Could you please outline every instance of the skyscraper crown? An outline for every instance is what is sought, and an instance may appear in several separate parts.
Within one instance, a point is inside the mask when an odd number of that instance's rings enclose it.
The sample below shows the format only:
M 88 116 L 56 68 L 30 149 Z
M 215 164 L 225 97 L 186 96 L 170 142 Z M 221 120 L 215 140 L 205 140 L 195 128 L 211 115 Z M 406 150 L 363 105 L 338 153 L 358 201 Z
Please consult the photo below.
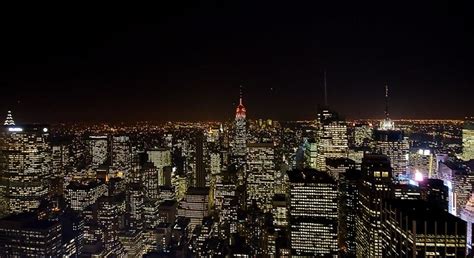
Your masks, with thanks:
M 11 125 L 15 125 L 15 123 L 12 117 L 12 115 L 11 111 L 8 111 L 6 119 L 4 123 L 4 125 L 8 125 L 7 126 Z

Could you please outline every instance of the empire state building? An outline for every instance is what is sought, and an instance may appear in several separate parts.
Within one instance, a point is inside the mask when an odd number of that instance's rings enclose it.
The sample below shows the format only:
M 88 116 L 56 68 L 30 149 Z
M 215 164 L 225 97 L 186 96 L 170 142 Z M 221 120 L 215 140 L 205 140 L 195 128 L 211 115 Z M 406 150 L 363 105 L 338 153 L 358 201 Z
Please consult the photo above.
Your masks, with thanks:
M 239 104 L 236 109 L 235 122 L 235 130 L 233 154 L 239 159 L 240 159 L 246 156 L 247 150 L 246 142 L 247 142 L 246 119 L 246 109 L 244 105 L 243 104 L 242 91 L 240 94 Z

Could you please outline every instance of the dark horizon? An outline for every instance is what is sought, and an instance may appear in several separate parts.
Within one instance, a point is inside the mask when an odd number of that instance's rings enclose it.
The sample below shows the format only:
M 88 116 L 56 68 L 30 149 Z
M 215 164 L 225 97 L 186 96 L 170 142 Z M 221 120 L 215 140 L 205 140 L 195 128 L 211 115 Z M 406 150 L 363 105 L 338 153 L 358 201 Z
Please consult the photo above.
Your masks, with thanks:
M 183 121 L 223 121 L 233 119 L 239 93 L 239 85 L 244 85 L 244 101 L 249 119 L 268 118 L 279 120 L 310 120 L 316 117 L 317 106 L 323 103 L 323 70 L 327 71 L 329 106 L 349 119 L 366 118 L 384 118 L 384 87 L 387 82 L 390 88 L 390 114 L 393 119 L 407 118 L 420 119 L 460 119 L 473 114 L 474 104 L 470 97 L 474 95 L 473 83 L 474 35 L 470 24 L 474 24 L 465 5 L 425 5 L 417 3 L 406 6 L 349 6 L 344 10 L 338 7 L 316 5 L 291 7 L 280 4 L 234 4 L 200 3 L 184 7 L 164 6 L 148 11 L 131 9 L 126 11 L 104 10 L 65 12 L 11 10 L 12 21 L 9 16 L 2 17 L 2 52 L 0 77 L 3 93 L 0 98 L 0 116 L 5 116 L 7 110 L 12 110 L 14 118 L 20 121 L 52 123 L 82 121 L 86 122 Z

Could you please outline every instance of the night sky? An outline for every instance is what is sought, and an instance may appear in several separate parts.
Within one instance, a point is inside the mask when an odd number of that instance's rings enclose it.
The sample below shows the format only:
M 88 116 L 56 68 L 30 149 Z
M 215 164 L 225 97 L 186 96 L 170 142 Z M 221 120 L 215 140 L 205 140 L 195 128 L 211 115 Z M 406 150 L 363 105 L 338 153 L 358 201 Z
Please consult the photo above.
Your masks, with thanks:
M 12 108 L 15 118 L 21 122 L 142 121 L 228 120 L 233 118 L 241 84 L 244 88 L 244 103 L 250 118 L 270 118 L 282 120 L 314 119 L 317 105 L 323 103 L 323 69 L 327 70 L 329 105 L 348 118 L 382 118 L 384 86 L 388 82 L 391 92 L 391 114 L 393 118 L 459 118 L 474 114 L 474 34 L 472 8 L 468 6 L 427 3 L 403 5 L 396 1 L 391 5 L 348 5 L 341 3 L 335 6 L 301 5 L 289 0 L 285 3 L 224 1 L 228 4 L 210 2 L 167 6 L 64 6 L 33 8 L 3 8 L 1 23 L 0 117 Z

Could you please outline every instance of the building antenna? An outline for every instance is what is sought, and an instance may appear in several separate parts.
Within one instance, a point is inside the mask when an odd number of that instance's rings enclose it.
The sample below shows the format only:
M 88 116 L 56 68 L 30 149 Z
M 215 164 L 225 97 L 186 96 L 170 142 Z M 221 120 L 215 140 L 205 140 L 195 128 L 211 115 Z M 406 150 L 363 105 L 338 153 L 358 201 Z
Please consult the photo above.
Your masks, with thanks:
M 328 106 L 327 91 L 327 86 L 326 73 L 326 69 L 324 69 L 324 104 L 326 108 Z
M 387 120 L 389 117 L 389 91 L 388 84 L 385 84 L 385 116 Z
M 240 85 L 239 92 L 239 104 L 242 105 L 243 99 L 243 89 L 242 85 Z

